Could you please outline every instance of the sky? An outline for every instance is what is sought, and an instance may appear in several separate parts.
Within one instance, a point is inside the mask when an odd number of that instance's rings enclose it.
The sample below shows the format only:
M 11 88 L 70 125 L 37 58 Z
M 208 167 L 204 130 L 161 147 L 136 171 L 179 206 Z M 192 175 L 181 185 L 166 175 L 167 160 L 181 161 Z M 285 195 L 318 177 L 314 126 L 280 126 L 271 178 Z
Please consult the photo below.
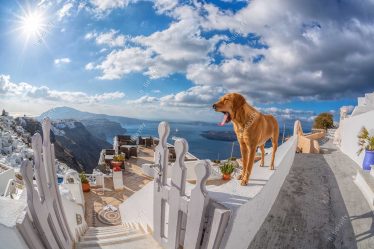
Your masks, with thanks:
M 191 120 L 219 122 L 222 116 L 212 110 L 211 105 L 227 92 L 238 92 L 245 96 L 248 102 L 264 113 L 273 114 L 282 119 L 299 119 L 310 122 L 319 112 L 332 112 L 337 120 L 340 106 L 356 106 L 357 97 L 374 91 L 374 2 L 370 0 L 251 0 L 182 1 L 170 0 L 68 0 L 14 1 L 0 0 L 0 108 L 4 108 L 14 115 L 38 115 L 52 107 L 67 106 L 86 111 L 154 120 Z

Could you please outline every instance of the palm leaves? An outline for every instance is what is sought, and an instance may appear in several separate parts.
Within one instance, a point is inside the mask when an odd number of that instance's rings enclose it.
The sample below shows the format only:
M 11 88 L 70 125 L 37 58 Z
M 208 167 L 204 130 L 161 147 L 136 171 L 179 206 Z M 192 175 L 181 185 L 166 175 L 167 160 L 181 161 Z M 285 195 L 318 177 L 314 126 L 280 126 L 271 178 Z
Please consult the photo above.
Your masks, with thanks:
M 357 155 L 360 155 L 364 149 L 365 150 L 374 151 L 374 136 L 370 136 L 368 130 L 364 127 L 363 126 L 359 133 L 358 138 L 358 144 L 360 147 L 361 148 L 357 151 Z

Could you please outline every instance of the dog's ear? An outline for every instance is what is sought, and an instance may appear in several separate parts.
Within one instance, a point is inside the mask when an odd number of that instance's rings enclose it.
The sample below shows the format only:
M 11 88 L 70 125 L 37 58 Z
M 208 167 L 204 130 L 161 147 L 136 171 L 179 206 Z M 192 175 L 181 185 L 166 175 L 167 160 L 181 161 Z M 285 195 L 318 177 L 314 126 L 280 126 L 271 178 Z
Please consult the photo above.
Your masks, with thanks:
M 232 101 L 233 107 L 233 118 L 236 119 L 237 117 L 237 113 L 240 109 L 246 102 L 244 97 L 242 95 L 235 93 L 233 93 L 233 97 Z
M 244 97 L 242 95 L 235 93 L 233 95 L 233 109 L 235 110 L 239 109 L 242 105 L 244 105 L 246 101 Z

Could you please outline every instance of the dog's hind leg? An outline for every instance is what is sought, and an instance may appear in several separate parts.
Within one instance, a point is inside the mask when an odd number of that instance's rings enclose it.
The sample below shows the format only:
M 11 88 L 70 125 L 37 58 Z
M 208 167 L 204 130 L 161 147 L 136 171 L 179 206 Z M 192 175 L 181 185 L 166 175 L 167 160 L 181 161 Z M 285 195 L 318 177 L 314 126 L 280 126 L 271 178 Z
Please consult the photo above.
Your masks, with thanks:
M 241 152 L 242 160 L 242 164 L 243 166 L 241 174 L 239 175 L 237 179 L 239 180 L 243 180 L 242 179 L 245 174 L 247 170 L 248 160 L 248 149 L 245 143 L 240 141 L 239 142 Z
M 272 139 L 272 154 L 271 163 L 270 170 L 274 170 L 274 162 L 275 156 L 278 146 L 278 137 L 279 133 L 278 136 L 276 133 L 276 137 L 275 135 Z
M 264 144 L 260 146 L 261 154 L 261 160 L 260 167 L 263 167 L 264 165 L 265 151 L 265 145 Z

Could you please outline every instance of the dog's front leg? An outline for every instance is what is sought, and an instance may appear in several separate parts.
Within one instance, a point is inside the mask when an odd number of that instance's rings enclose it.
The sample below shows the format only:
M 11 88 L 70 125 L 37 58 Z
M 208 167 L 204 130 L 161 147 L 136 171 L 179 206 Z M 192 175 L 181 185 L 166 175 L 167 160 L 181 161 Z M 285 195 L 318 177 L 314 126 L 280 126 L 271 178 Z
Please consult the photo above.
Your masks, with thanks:
M 241 174 L 239 175 L 237 179 L 240 180 L 242 180 L 243 177 L 246 173 L 248 161 L 249 156 L 248 149 L 244 141 L 239 141 L 240 148 L 242 157 L 242 165 L 243 165 Z
M 254 162 L 254 160 L 256 152 L 256 146 L 249 146 L 249 156 L 248 161 L 246 167 L 245 174 L 243 171 L 243 177 L 241 183 L 242 186 L 244 186 L 248 184 L 249 177 L 250 177 Z M 244 165 L 243 166 L 244 168 Z

